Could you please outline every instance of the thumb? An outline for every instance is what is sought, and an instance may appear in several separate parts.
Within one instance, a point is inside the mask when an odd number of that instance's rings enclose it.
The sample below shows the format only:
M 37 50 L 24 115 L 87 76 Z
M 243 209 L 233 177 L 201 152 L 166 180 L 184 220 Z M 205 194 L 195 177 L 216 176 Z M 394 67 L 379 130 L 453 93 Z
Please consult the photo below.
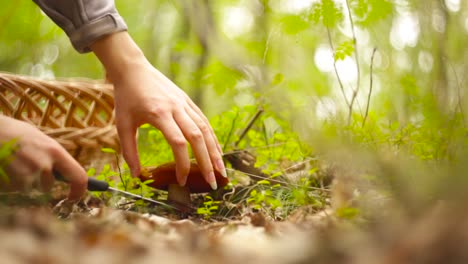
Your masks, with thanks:
M 130 122 L 124 122 L 117 122 L 117 130 L 119 135 L 122 152 L 123 156 L 129 167 L 131 171 L 132 176 L 135 177 L 140 174 L 140 165 L 138 153 L 137 148 L 137 141 L 136 139 L 137 127 L 132 125 Z

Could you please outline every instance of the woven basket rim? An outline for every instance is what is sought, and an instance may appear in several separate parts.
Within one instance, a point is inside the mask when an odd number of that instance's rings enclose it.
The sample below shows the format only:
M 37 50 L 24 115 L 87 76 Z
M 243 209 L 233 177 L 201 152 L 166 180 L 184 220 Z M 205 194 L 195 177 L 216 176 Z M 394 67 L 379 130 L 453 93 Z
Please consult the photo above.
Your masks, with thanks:
M 118 136 L 115 125 L 115 118 L 113 85 L 101 80 L 95 80 L 87 78 L 55 78 L 46 78 L 12 73 L 0 71 L 0 112 L 4 115 L 24 121 L 36 126 L 40 130 L 60 143 L 83 165 L 95 162 L 95 158 L 102 155 L 100 148 L 109 147 L 116 149 L 120 149 Z

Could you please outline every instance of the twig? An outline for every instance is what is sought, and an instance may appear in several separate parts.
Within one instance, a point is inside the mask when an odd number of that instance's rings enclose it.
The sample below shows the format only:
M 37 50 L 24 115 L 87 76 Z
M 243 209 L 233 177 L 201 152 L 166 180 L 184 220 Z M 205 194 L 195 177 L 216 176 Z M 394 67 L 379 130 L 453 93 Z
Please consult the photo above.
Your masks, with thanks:
M 343 84 L 336 65 L 336 61 L 335 58 L 333 58 L 334 62 L 333 64 L 334 70 L 338 80 L 341 91 L 347 106 L 349 107 L 350 104 L 347 98 L 344 90 L 344 86 Z M 333 44 L 329 27 L 327 25 L 327 33 L 329 44 L 331 48 L 334 55 L 335 55 L 335 50 Z
M 373 86 L 373 71 L 374 57 L 377 50 L 377 48 L 374 48 L 371 56 L 370 73 L 370 84 L 368 96 L 367 101 L 366 109 L 362 124 L 362 128 L 363 127 L 365 126 L 366 118 L 367 120 L 370 105 L 371 97 Z
M 351 101 L 348 107 L 349 107 L 348 118 L 348 125 L 350 124 L 353 110 L 353 106 L 356 98 L 359 91 L 360 85 L 360 70 L 358 52 L 356 35 L 355 30 L 354 23 L 350 9 L 349 2 L 349 0 L 346 0 L 347 7 L 349 19 L 350 21 L 353 39 L 354 52 L 355 56 L 357 71 L 357 76 L 356 87 L 353 91 Z
M 116 160 L 116 164 L 119 172 L 119 177 L 123 185 L 125 191 L 127 191 L 127 183 L 128 182 L 124 181 L 122 174 L 122 171 L 120 167 L 120 161 L 119 154 L 116 152 L 114 152 Z
M 249 121 L 247 125 L 242 132 L 239 137 L 239 138 L 235 144 L 236 149 L 237 147 L 240 142 L 244 137 L 249 130 L 250 130 L 254 123 L 260 116 L 264 111 L 263 107 L 260 107 L 255 114 Z
M 233 134 L 234 130 L 235 124 L 239 116 L 239 112 L 237 111 L 236 110 L 236 115 L 232 122 L 232 124 L 228 133 L 227 137 L 225 139 L 223 147 L 223 153 L 225 152 L 231 138 Z

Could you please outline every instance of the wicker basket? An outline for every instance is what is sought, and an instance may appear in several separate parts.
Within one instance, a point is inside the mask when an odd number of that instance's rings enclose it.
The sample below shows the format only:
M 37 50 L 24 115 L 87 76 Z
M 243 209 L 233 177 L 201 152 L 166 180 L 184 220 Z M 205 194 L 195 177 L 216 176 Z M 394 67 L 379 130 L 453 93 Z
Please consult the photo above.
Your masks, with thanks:
M 5 73 L 0 73 L 0 113 L 35 125 L 46 134 L 55 139 L 85 167 L 100 167 L 104 164 L 115 160 L 114 155 L 99 151 L 103 147 L 112 148 L 118 150 L 119 146 L 118 138 L 114 122 L 113 105 L 114 107 L 112 85 L 87 80 L 65 80 L 61 81 L 51 80 L 42 80 L 35 78 Z

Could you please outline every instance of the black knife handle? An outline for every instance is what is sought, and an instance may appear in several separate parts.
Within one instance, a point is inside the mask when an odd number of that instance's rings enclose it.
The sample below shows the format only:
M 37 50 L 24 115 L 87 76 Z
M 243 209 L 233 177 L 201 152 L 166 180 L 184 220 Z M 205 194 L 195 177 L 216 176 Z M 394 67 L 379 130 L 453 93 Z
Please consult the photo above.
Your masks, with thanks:
M 107 182 L 95 179 L 96 178 L 88 177 L 88 181 L 87 188 L 89 191 L 102 191 L 100 192 L 107 191 L 109 187 L 109 186 Z M 53 173 L 55 178 L 60 181 L 67 182 L 68 182 L 58 171 L 54 170 Z
M 107 182 L 95 179 L 96 178 L 88 177 L 88 182 L 87 189 L 90 191 L 98 191 L 103 192 L 108 190 L 109 189 L 109 185 Z

